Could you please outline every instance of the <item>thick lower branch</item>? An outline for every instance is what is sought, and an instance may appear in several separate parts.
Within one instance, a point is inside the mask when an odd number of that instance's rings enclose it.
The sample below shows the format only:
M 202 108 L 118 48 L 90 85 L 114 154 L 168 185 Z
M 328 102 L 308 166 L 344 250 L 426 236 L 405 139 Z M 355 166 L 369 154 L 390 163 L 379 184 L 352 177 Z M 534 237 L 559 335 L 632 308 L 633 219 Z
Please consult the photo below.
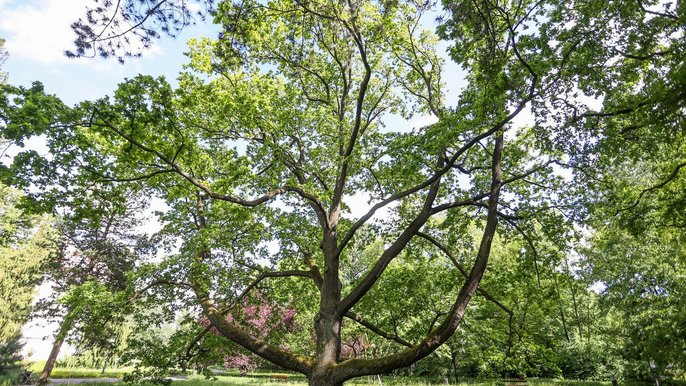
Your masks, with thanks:
M 313 358 L 292 353 L 270 344 L 250 334 L 241 328 L 227 321 L 224 316 L 216 307 L 210 299 L 201 299 L 201 305 L 204 312 L 215 327 L 222 335 L 253 353 L 261 357 L 287 369 L 305 374 L 309 374 L 313 362 Z
M 236 297 L 225 307 L 221 310 L 220 314 L 224 316 L 237 304 L 245 298 L 251 290 L 255 287 L 262 281 L 267 278 L 274 277 L 291 277 L 295 276 L 306 277 L 312 277 L 311 273 L 307 271 L 279 271 L 277 272 L 263 272 L 256 278 Z M 191 341 L 187 348 L 186 355 L 189 359 L 191 356 L 193 347 L 200 342 L 205 335 L 215 326 L 211 323 L 198 333 Z

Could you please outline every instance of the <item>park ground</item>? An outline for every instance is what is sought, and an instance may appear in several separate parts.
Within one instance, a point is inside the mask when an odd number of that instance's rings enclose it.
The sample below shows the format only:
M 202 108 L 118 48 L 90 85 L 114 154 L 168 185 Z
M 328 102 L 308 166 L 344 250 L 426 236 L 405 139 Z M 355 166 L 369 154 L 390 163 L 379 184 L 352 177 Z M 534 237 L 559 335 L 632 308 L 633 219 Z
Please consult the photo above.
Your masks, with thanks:
M 346 385 L 420 386 L 437 385 L 490 386 L 504 386 L 508 385 L 527 386 L 610 386 L 612 382 L 529 378 L 524 383 L 514 380 L 505 380 L 499 379 L 483 380 L 467 379 L 457 383 L 452 380 L 440 379 L 436 378 L 397 376 L 386 375 L 381 377 L 381 384 L 378 378 L 365 377 L 346 382 Z M 252 372 L 242 376 L 236 371 L 226 371 L 210 380 L 200 375 L 193 375 L 177 377 L 172 381 L 171 386 L 307 386 L 306 378 L 299 374 L 284 372 Z M 125 373 L 130 372 L 131 368 L 107 369 L 103 373 L 102 369 L 69 367 L 57 367 L 53 370 L 52 377 L 54 383 L 62 385 L 77 383 L 81 386 L 102 386 L 113 383 L 116 378 L 121 379 Z M 34 373 L 39 373 L 43 363 L 38 362 L 26 365 L 28 369 Z M 620 382 L 621 385 L 638 386 L 646 386 L 650 384 L 635 382 Z M 8 379 L 0 377 L 0 386 L 8 386 L 14 384 Z M 686 386 L 686 382 L 671 383 L 668 385 L 679 386 Z

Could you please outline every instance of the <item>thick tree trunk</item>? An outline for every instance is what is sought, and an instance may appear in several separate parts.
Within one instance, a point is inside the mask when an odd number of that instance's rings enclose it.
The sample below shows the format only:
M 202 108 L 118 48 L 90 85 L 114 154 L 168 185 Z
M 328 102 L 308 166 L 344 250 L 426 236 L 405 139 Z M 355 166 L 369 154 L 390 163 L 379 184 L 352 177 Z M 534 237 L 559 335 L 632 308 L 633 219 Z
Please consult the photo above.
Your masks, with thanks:
M 316 359 L 317 363 L 329 367 L 334 365 L 339 362 L 340 358 L 341 344 L 340 332 L 341 328 L 341 319 L 329 314 L 324 314 L 320 313 L 315 322 L 316 333 L 317 337 L 317 352 Z
M 341 344 L 341 331 L 343 314 L 339 312 L 339 305 L 341 297 L 341 284 L 339 276 L 339 257 L 337 253 L 337 226 L 339 211 L 339 206 L 335 206 L 329 215 L 330 228 L 325 232 L 322 241 L 321 248 L 324 255 L 324 269 L 320 289 L 320 296 L 319 311 L 315 318 L 314 323 L 316 338 L 316 352 L 314 364 L 308 376 L 309 385 L 342 385 L 342 381 L 335 378 L 334 367 L 340 362 Z
M 332 378 L 324 376 L 314 376 L 314 375 L 308 379 L 308 386 L 343 386 L 343 382 L 340 382 L 336 383 Z
M 321 310 L 315 321 L 315 326 L 317 338 L 317 353 L 315 363 L 311 373 L 308 377 L 308 384 L 311 386 L 321 386 L 342 385 L 343 383 L 337 380 L 333 371 L 333 367 L 340 361 L 341 343 L 341 338 L 340 334 L 341 328 L 341 318 L 335 316 L 335 312 L 328 312 Z
M 52 349 L 38 380 L 38 385 L 43 385 L 47 384 L 48 380 L 55 365 L 58 356 L 64 341 L 72 326 L 73 322 L 73 318 L 72 311 L 70 310 L 60 324 L 60 327 L 53 343 Z

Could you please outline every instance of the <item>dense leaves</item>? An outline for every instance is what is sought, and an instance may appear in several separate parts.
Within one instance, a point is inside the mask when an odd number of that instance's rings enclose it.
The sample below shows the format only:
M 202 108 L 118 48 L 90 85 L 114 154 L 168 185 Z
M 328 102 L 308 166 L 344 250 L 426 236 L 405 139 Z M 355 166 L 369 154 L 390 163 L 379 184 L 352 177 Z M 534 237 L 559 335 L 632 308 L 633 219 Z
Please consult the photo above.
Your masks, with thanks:
M 56 252 L 56 235 L 51 218 L 47 216 L 36 216 L 23 212 L 20 206 L 21 192 L 0 184 L 0 268 L 0 338 L 0 374 L 11 368 L 21 359 L 20 352 L 23 346 L 21 328 L 30 316 L 37 285 L 41 282 L 43 269 L 48 263 L 50 255 Z

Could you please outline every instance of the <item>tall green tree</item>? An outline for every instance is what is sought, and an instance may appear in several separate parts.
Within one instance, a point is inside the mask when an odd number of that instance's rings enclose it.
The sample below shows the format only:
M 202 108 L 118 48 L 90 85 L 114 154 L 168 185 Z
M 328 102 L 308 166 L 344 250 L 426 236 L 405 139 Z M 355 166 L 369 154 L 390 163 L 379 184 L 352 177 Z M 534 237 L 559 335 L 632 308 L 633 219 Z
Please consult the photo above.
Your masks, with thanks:
M 683 253 L 684 234 L 681 228 L 651 227 L 634 234 L 631 228 L 626 228 L 620 218 L 614 218 L 594 234 L 591 245 L 586 252 L 586 273 L 588 280 L 602 285 L 601 306 L 608 312 L 619 314 L 623 323 L 616 325 L 610 332 L 617 336 L 622 345 L 622 355 L 628 362 L 628 376 L 650 379 L 659 384 L 661 379 L 673 377 L 686 368 L 684 328 L 686 321 L 682 313 L 686 283 L 684 278 L 686 258 Z
M 15 189 L 0 184 L 0 267 L 0 332 L 0 371 L 5 371 L 20 358 L 21 343 L 21 328 L 28 320 L 32 310 L 36 289 L 42 279 L 42 274 L 51 254 L 56 252 L 56 234 L 50 217 L 33 215 L 24 212 L 20 207 L 21 193 Z
M 516 222 L 519 194 L 528 197 L 524 210 L 544 213 L 550 202 L 538 186 L 550 179 L 552 155 L 531 152 L 530 130 L 510 130 L 512 121 L 531 99 L 535 77 L 525 73 L 518 86 L 525 92 L 505 92 L 511 84 L 500 82 L 469 86 L 455 111 L 447 110 L 442 99 L 441 61 L 433 47 L 436 37 L 420 28 L 428 4 L 360 2 L 341 4 L 277 1 L 268 3 L 219 4 L 217 22 L 223 23 L 225 34 L 219 41 L 202 40 L 192 44 L 190 68 L 194 71 L 180 76 L 181 87 L 174 91 L 164 80 L 141 76 L 122 84 L 114 97 L 68 109 L 36 90 L 16 90 L 29 95 L 9 103 L 8 128 L 22 136 L 26 128 L 59 140 L 48 140 L 55 159 L 20 158 L 11 171 L 14 176 L 34 176 L 26 165 L 47 162 L 46 169 L 63 170 L 65 162 L 81 172 L 64 177 L 74 182 L 66 190 L 82 188 L 84 180 L 130 182 L 132 187 L 143 186 L 168 202 L 173 211 L 171 228 L 190 230 L 175 264 L 183 282 L 219 333 L 247 349 L 281 366 L 305 374 L 313 385 L 337 385 L 348 379 L 405 367 L 432 353 L 455 332 L 486 268 L 500 216 Z M 437 283 L 433 291 L 452 290 L 436 321 L 428 320 L 413 341 L 373 358 L 341 358 L 344 317 L 368 327 L 371 332 L 392 336 L 369 324 L 355 308 L 385 273 L 392 262 L 407 252 L 409 243 L 421 229 L 441 238 L 462 235 L 467 224 L 473 224 L 481 231 L 465 245 L 467 279 L 456 286 Z M 232 300 L 222 288 L 246 287 L 246 282 L 228 285 L 222 272 L 244 270 L 261 260 L 265 240 L 278 244 L 273 266 L 255 273 L 275 280 L 286 275 L 308 278 L 318 298 L 312 326 L 316 340 L 312 351 L 294 352 L 254 337 L 222 315 L 222 308 Z M 365 228 L 384 245 L 354 279 L 343 286 L 341 265 L 351 261 L 347 258 L 369 240 L 358 235 Z M 431 113 L 442 119 L 439 124 L 423 128 L 382 129 L 388 113 Z M 27 127 L 22 124 L 25 99 L 45 103 L 46 120 Z M 356 218 L 347 213 L 349 198 L 364 192 L 374 202 L 366 214 Z M 382 209 L 388 211 L 388 222 L 376 215 Z M 502 198 L 501 189 L 509 189 L 513 196 Z M 441 217 L 447 219 L 439 225 L 429 220 Z M 57 197 L 66 191 L 51 191 Z
M 145 208 L 145 202 L 111 186 L 91 191 L 83 196 L 73 198 L 68 208 L 61 213 L 59 228 L 59 248 L 45 266 L 43 273 L 52 290 L 48 297 L 40 300 L 36 311 L 39 316 L 57 321 L 59 325 L 51 351 L 39 378 L 40 383 L 47 382 L 63 343 L 70 339 L 79 350 L 97 348 L 102 352 L 112 351 L 119 347 L 118 330 L 128 311 L 127 297 L 133 296 L 130 277 L 137 261 L 148 254 L 147 237 L 143 231 L 136 228 L 140 223 L 140 214 Z

